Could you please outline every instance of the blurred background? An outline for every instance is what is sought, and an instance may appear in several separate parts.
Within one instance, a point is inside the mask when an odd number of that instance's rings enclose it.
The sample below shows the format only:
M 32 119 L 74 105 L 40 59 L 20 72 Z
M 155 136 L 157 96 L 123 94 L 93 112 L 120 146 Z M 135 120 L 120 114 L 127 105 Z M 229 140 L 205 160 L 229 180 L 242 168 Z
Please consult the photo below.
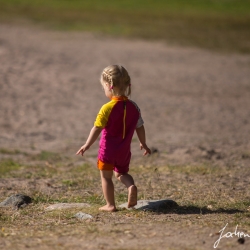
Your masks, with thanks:
M 95 0 L 0 0 L 0 22 L 21 22 L 28 21 L 54 29 L 63 30 L 78 30 L 94 32 L 116 36 L 140 38 L 154 40 L 163 40 L 172 43 L 225 51 L 230 51 L 246 53 L 250 53 L 250 0 L 192 0 L 188 1 L 182 0 L 137 0 L 133 1 L 127 0 L 118 0 L 120 1 L 111 0 L 101 1 Z
M 156 148 L 156 152 L 160 152 L 164 162 L 172 160 L 176 163 L 187 162 L 187 158 L 192 161 L 200 154 L 201 158 L 209 152 L 219 152 L 223 155 L 238 151 L 239 154 L 250 154 L 249 136 L 250 76 L 250 0 L 174 0 L 170 1 L 152 0 L 119 1 L 109 0 L 102 1 L 92 0 L 0 0 L 0 147 L 3 153 L 9 149 L 38 151 L 42 150 L 68 152 L 73 155 L 86 139 L 101 105 L 107 101 L 100 87 L 99 78 L 102 71 L 107 65 L 119 63 L 126 67 L 132 78 L 132 99 L 137 102 L 141 109 L 147 131 L 149 145 Z M 136 137 L 132 144 L 135 154 L 140 154 Z M 98 143 L 96 143 L 91 154 L 94 160 L 97 153 Z

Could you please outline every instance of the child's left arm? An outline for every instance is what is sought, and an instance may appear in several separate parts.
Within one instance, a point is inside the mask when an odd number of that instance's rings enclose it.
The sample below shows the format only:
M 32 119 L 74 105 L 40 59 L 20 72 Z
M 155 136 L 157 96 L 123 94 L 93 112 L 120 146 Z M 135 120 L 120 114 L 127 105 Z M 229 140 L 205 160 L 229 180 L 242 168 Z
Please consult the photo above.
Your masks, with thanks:
M 77 151 L 76 155 L 77 155 L 81 154 L 83 157 L 84 152 L 90 148 L 90 147 L 96 140 L 100 134 L 103 128 L 94 126 L 91 130 L 88 138 L 85 144 Z
M 143 125 L 138 128 L 136 128 L 136 131 L 138 138 L 140 142 L 140 146 L 141 150 L 144 149 L 145 149 L 145 150 L 143 155 L 151 154 L 151 151 L 148 147 L 146 143 L 146 138 L 145 129 Z

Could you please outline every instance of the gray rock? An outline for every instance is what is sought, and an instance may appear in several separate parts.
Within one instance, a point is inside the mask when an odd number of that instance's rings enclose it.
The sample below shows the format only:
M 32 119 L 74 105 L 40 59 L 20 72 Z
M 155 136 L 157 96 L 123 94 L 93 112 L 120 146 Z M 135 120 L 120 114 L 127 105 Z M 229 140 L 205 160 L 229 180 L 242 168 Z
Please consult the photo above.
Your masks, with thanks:
M 164 200 L 141 200 L 137 201 L 137 205 L 132 208 L 128 208 L 126 203 L 119 205 L 119 208 L 125 208 L 129 210 L 133 209 L 144 210 L 154 210 L 152 211 L 162 210 L 175 207 L 179 205 L 175 202 L 176 201 L 166 199 Z
M 77 208 L 90 207 L 90 205 L 86 203 L 58 203 L 51 205 L 44 209 L 47 211 L 57 210 L 68 209 Z
M 82 212 L 77 212 L 79 213 L 75 214 L 75 217 L 81 220 L 92 219 L 93 219 L 93 216 L 90 215 Z
M 13 209 L 19 209 L 20 207 L 22 208 L 26 206 L 30 203 L 32 202 L 32 201 L 31 197 L 21 194 L 16 194 L 7 198 L 2 202 L 0 203 L 0 207 L 13 207 Z

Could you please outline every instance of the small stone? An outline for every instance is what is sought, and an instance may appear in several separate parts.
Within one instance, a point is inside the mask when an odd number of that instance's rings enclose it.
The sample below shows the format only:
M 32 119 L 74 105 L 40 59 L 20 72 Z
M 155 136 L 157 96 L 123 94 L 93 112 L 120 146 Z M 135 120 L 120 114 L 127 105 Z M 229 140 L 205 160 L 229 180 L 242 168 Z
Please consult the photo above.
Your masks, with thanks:
M 132 208 L 127 208 L 128 204 L 126 203 L 122 203 L 124 204 L 119 205 L 119 208 L 125 208 L 129 210 L 133 209 L 144 210 L 152 210 L 154 211 L 168 209 L 175 207 L 179 206 L 178 205 L 175 201 L 165 199 L 167 200 L 141 200 L 137 201 L 137 205 Z
M 160 152 L 159 151 L 157 148 L 153 147 L 151 149 L 151 154 L 155 154 Z
M 59 210 L 68 209 L 77 208 L 90 207 L 90 205 L 86 203 L 57 203 L 55 204 L 48 206 L 50 207 L 45 208 L 45 211 Z
M 92 219 L 93 219 L 93 216 L 90 215 L 82 212 L 79 212 L 74 215 L 74 216 L 79 219 L 81 220 Z
M 245 239 L 244 238 L 240 238 L 237 240 L 239 244 L 244 244 L 245 243 Z
M 13 209 L 17 209 L 22 208 L 26 206 L 30 203 L 32 202 L 32 198 L 26 195 L 20 194 L 16 194 L 7 198 L 2 202 L 0 203 L 0 207 L 13 207 Z

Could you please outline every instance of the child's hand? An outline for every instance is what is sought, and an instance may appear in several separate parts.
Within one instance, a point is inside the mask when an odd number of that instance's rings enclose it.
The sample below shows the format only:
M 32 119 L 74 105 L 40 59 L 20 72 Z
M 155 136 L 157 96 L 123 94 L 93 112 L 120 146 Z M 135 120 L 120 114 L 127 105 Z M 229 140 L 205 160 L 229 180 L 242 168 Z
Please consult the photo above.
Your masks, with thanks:
M 82 154 L 80 155 L 84 156 L 82 155 L 86 152 L 85 151 L 89 149 L 91 145 L 95 142 L 102 130 L 102 128 L 96 127 L 94 126 L 91 130 L 88 138 L 85 144 L 77 151 L 76 155 Z
M 86 144 L 84 145 L 77 151 L 76 155 L 82 154 L 80 155 L 84 156 L 82 155 L 86 152 L 85 151 L 89 149 L 89 145 L 88 147 Z
M 144 153 L 143 154 L 144 156 L 148 154 L 151 154 L 151 150 L 150 150 L 145 143 L 144 146 L 141 142 L 140 145 L 141 150 L 144 149 L 145 149 Z

